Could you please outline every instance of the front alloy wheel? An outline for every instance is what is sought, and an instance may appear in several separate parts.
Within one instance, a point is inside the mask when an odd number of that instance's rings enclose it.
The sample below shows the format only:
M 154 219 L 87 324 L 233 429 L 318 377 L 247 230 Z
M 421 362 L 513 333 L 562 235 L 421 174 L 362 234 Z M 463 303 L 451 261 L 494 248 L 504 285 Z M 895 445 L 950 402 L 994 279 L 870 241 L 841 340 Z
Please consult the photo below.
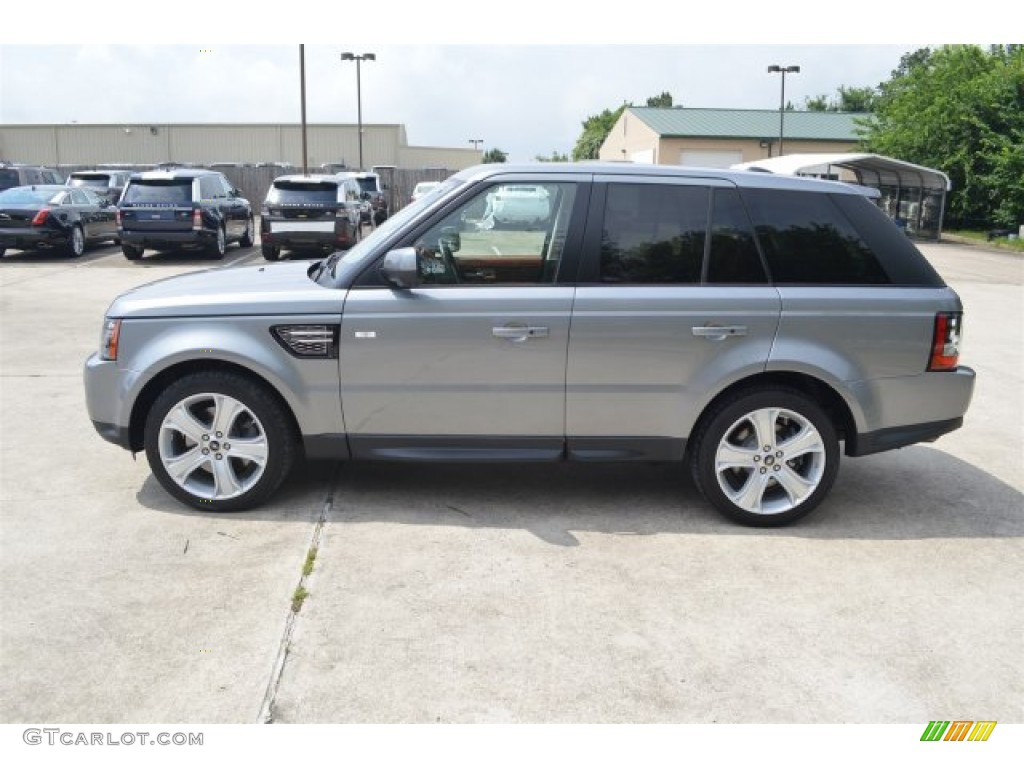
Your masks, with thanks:
M 224 511 L 246 509 L 263 501 L 273 493 L 285 478 L 294 459 L 296 440 L 288 417 L 277 400 L 262 387 L 235 373 L 211 372 L 188 375 L 173 384 L 159 396 L 147 418 L 145 436 L 147 457 L 154 474 L 166 490 L 180 500 L 198 509 Z
M 781 389 L 741 393 L 717 407 L 698 436 L 695 451 L 694 477 L 704 496 L 728 516 L 747 525 L 770 526 L 788 523 L 809 513 L 822 501 L 834 482 L 839 460 L 837 435 L 831 421 L 817 404 L 797 390 Z

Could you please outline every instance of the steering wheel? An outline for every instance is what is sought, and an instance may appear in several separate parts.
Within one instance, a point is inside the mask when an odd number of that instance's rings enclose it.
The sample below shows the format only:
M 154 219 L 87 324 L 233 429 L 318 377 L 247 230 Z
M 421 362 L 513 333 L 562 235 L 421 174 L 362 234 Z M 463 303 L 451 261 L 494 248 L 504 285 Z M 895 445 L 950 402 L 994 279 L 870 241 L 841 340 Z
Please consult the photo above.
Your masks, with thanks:
M 462 280 L 461 276 L 458 271 L 453 253 L 450 249 L 448 244 L 442 236 L 437 244 L 446 268 L 451 274 L 456 284 L 460 284 Z

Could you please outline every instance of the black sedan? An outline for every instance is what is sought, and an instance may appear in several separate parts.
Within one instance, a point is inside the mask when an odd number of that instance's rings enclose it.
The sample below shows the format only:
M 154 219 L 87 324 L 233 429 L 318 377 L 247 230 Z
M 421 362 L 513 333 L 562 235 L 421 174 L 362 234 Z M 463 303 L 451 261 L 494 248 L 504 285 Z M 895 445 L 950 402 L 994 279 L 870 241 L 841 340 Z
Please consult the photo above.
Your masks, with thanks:
M 57 185 L 35 185 L 14 187 L 0 192 L 0 257 L 9 248 L 23 249 L 56 248 L 73 257 L 81 256 L 87 244 L 105 241 L 115 241 L 118 236 L 115 218 L 116 207 L 87 188 L 69 188 Z

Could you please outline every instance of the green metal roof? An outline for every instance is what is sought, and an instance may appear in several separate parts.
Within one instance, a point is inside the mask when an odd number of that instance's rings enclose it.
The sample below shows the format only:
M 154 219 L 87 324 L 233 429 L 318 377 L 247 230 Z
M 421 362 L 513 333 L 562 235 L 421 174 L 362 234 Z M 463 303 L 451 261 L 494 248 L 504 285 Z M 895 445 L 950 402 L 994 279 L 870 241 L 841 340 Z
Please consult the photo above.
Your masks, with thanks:
M 779 135 L 779 110 L 629 107 L 628 111 L 663 137 L 741 138 L 771 138 Z M 854 141 L 858 139 L 856 120 L 868 117 L 865 113 L 786 111 L 784 123 L 785 138 L 792 139 Z

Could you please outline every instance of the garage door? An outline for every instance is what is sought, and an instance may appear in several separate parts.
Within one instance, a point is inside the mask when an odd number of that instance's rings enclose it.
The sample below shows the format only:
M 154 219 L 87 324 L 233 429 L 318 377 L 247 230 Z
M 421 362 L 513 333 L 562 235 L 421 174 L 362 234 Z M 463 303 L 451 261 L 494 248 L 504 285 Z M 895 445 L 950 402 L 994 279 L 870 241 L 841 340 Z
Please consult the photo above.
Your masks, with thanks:
M 683 149 L 680 154 L 680 165 L 687 166 L 695 166 L 717 168 L 728 168 L 743 161 L 742 150 L 689 150 Z
M 654 150 L 651 149 L 639 151 L 631 153 L 631 161 L 634 163 L 654 163 Z

